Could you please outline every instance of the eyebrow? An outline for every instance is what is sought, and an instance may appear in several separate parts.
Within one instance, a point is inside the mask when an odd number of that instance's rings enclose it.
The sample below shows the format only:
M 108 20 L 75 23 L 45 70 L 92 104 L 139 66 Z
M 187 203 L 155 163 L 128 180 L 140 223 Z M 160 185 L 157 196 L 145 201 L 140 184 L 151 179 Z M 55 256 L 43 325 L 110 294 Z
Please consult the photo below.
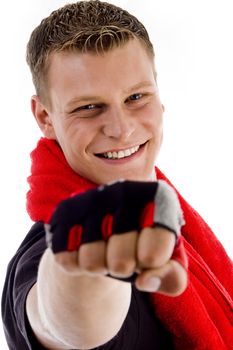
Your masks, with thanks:
M 155 84 L 150 81 L 143 81 L 141 82 L 136 84 L 128 89 L 124 90 L 125 93 L 130 93 L 136 90 L 142 88 L 151 87 L 155 86 L 153 85 Z
M 66 108 L 67 109 L 71 108 L 74 105 L 72 104 L 83 102 L 88 102 L 92 101 L 93 102 L 100 101 L 100 98 L 102 97 L 98 96 L 87 95 L 85 96 L 86 95 L 82 96 L 76 97 L 72 99 L 67 103 Z
M 95 102 L 99 101 L 103 98 L 101 96 L 95 95 L 82 95 L 84 96 L 75 97 L 68 102 L 66 106 L 67 109 L 71 108 L 73 104 L 83 102 L 91 102 L 89 101 Z M 124 93 L 129 94 L 138 89 L 149 87 L 153 87 L 155 85 L 150 81 L 143 81 L 139 83 L 138 83 L 127 89 L 123 91 Z

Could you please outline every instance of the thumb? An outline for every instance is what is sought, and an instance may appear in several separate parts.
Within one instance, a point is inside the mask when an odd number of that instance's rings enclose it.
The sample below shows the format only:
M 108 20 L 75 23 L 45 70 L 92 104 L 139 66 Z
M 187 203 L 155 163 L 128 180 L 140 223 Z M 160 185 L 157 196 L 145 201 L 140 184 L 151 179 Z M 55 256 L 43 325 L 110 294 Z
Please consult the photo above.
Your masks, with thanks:
M 135 282 L 136 288 L 142 291 L 149 292 L 158 292 L 170 296 L 177 296 L 183 293 L 187 286 L 188 277 L 187 276 L 187 272 L 183 266 L 178 262 L 171 259 L 167 263 L 160 267 L 155 269 L 148 269 L 141 272 L 138 276 Z

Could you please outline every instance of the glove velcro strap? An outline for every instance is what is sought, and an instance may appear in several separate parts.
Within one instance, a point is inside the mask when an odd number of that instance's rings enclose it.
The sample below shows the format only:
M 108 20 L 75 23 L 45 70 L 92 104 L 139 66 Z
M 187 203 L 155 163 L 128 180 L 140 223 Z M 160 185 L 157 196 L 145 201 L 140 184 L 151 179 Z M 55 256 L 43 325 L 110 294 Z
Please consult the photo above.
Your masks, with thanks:
M 72 227 L 69 232 L 68 239 L 67 250 L 70 251 L 74 251 L 78 250 L 81 244 L 83 231 L 83 227 L 82 226 L 77 224 Z

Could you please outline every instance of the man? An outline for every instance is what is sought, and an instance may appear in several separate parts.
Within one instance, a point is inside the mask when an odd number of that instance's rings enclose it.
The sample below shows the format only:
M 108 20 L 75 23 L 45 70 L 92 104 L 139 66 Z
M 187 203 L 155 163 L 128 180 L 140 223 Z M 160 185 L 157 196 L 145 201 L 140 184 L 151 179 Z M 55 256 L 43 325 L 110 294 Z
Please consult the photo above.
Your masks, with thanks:
M 167 203 L 164 195 L 159 201 L 158 196 L 165 183 L 155 181 L 161 178 L 168 182 L 154 165 L 162 140 L 162 128 L 163 106 L 160 101 L 157 87 L 153 48 L 145 28 L 136 18 L 116 6 L 98 1 L 86 1 L 68 5 L 55 11 L 34 30 L 28 44 L 27 60 L 32 72 L 36 93 L 32 98 L 32 111 L 45 138 L 41 139 L 32 155 L 32 173 L 29 179 L 30 189 L 27 199 L 28 212 L 36 223 L 27 236 L 10 264 L 3 295 L 3 317 L 6 336 L 10 349 L 149 349 L 229 349 L 232 344 L 232 264 L 208 227 L 179 195 L 186 224 L 183 229 L 184 247 L 178 231 L 183 223 L 178 205 L 172 211 L 178 230 L 162 221 L 148 224 L 149 206 L 144 210 L 146 219 L 139 226 L 126 226 L 131 219 L 130 212 L 146 197 L 146 191 L 140 191 L 140 186 L 156 186 L 155 207 L 152 213 L 158 213 L 164 205 L 167 212 L 175 196 L 169 194 Z M 85 230 L 94 235 L 101 217 L 101 230 L 106 239 L 93 239 L 84 234 Z M 118 223 L 128 228 L 113 234 L 112 220 L 116 220 L 119 208 Z M 113 215 L 107 215 L 112 202 L 117 203 Z M 189 280 L 187 274 L 186 253 L 189 258 Z M 130 195 L 126 194 L 128 190 L 132 184 L 133 188 Z M 220 259 L 224 268 L 216 266 Z M 166 185 L 163 194 L 170 193 Z M 128 180 L 124 182 L 111 183 L 122 179 Z M 111 184 L 97 189 L 97 185 Z M 141 219 L 143 212 L 141 206 L 139 211 Z M 208 334 L 208 344 L 203 334 Z M 215 252 L 212 257 L 212 246 Z M 123 200 L 118 196 L 122 193 Z

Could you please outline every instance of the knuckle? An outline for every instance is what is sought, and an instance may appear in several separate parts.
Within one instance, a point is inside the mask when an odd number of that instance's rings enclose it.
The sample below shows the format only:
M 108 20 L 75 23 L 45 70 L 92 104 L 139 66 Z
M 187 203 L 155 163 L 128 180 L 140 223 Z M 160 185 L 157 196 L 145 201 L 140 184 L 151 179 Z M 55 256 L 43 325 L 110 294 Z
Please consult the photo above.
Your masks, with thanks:
M 174 236 L 170 232 L 163 228 L 156 228 L 144 230 L 140 233 L 138 248 L 138 258 L 139 262 L 147 267 L 158 267 L 166 263 L 170 258 L 174 250 L 175 240 Z
M 76 270 L 77 268 L 76 257 L 74 253 L 57 253 L 59 254 L 55 254 L 54 257 L 55 262 L 65 271 L 68 272 L 72 272 Z
M 135 269 L 136 263 L 134 259 L 114 259 L 109 262 L 109 269 L 110 273 L 114 275 L 118 275 L 127 276 L 132 274 L 132 273 Z
M 139 254 L 139 262 L 142 263 L 144 264 L 142 265 L 148 266 L 148 267 L 156 265 L 158 261 L 158 257 L 154 254 Z
M 146 267 L 155 267 L 163 265 L 164 263 L 167 259 L 167 257 L 164 257 L 164 255 L 149 251 L 150 252 L 144 251 L 140 251 L 138 255 L 139 264 Z
M 170 260 L 171 269 L 167 276 L 165 276 L 164 281 L 162 288 L 165 292 L 173 296 L 178 296 L 184 292 L 187 287 L 188 283 L 188 275 L 184 268 L 178 263 L 175 261 Z
M 94 272 L 98 271 L 99 267 L 100 266 L 98 266 L 91 261 L 85 260 L 81 265 L 80 263 L 80 267 L 85 270 L 90 272 Z
M 177 273 L 176 282 L 174 285 L 174 289 L 173 293 L 175 293 L 175 295 L 179 295 L 183 293 L 187 287 L 188 283 L 188 276 L 186 271 L 181 267 L 180 266 L 180 271 L 181 272 Z
M 100 273 L 104 273 L 106 270 L 105 266 L 101 262 L 87 261 L 87 260 L 82 264 L 80 264 L 81 269 L 87 272 L 88 273 L 93 274 Z
M 78 260 L 80 268 L 87 271 L 88 272 L 92 273 L 99 272 L 103 270 L 105 266 L 105 248 L 103 244 L 99 244 L 95 242 L 96 243 L 93 243 L 85 244 L 80 247 L 79 254 L 79 258 Z
M 178 296 L 183 293 L 186 288 L 186 283 L 185 285 L 182 281 L 178 280 L 175 280 L 175 278 L 173 282 L 169 287 L 168 285 L 167 292 L 168 292 L 172 295 L 174 296 Z

